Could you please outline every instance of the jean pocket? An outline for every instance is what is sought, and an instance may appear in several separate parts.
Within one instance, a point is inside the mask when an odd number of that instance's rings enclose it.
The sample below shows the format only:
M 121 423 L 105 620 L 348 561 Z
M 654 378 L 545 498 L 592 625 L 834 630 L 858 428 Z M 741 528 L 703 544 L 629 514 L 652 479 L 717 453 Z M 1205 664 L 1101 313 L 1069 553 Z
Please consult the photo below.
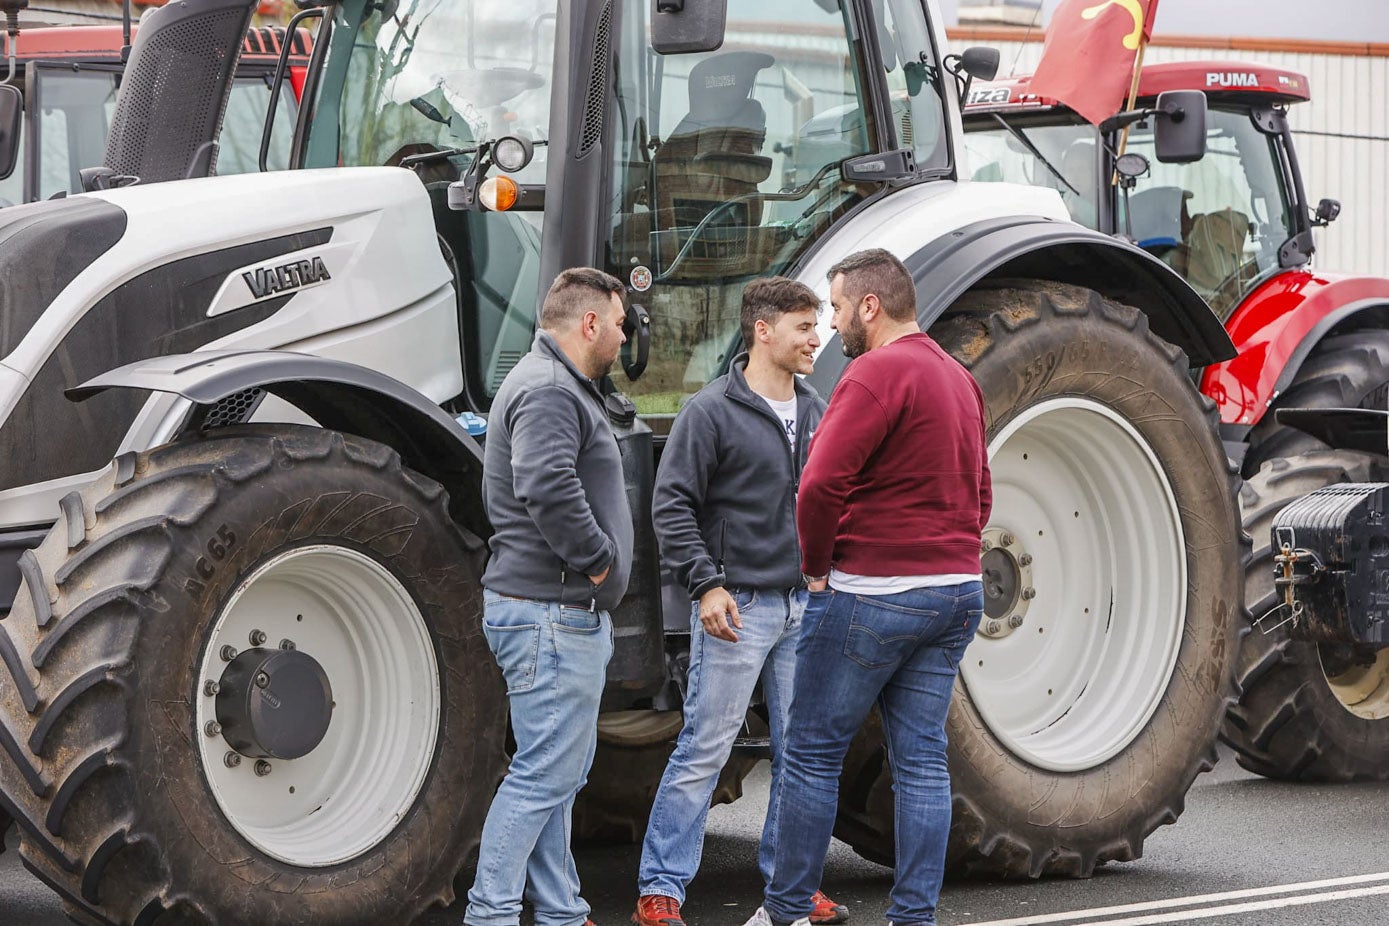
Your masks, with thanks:
M 867 601 L 857 596 L 843 647 L 843 655 L 865 668 L 878 669 L 900 664 L 917 646 L 923 631 L 937 616 L 937 612 Z
M 756 603 L 758 596 L 757 589 L 741 587 L 729 590 L 740 612 L 752 607 Z
M 507 688 L 507 694 L 524 693 L 535 687 L 541 630 L 540 624 L 519 624 L 497 625 L 484 621 L 484 634 L 502 672 Z
M 554 620 L 557 629 L 565 631 L 581 633 L 596 633 L 601 626 L 601 616 L 599 612 L 581 608 L 561 606 Z

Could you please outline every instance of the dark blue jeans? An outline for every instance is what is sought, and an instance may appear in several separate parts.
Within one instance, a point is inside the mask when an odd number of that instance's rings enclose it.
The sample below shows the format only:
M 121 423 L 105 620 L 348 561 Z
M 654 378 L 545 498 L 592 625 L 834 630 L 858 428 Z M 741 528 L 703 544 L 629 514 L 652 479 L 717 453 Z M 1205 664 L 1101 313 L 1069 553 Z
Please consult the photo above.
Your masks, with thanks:
M 837 811 L 839 778 L 847 749 L 875 702 L 879 705 L 894 781 L 896 833 L 895 879 L 887 918 L 896 926 L 934 925 L 951 816 L 951 794 L 947 764 L 945 723 L 960 660 L 983 615 L 982 585 L 973 581 L 960 585 L 917 589 L 893 595 L 867 596 L 831 591 L 811 594 L 798 645 L 794 693 L 788 725 L 773 876 L 763 904 L 773 920 L 787 922 L 809 915 L 813 891 L 818 890 Z

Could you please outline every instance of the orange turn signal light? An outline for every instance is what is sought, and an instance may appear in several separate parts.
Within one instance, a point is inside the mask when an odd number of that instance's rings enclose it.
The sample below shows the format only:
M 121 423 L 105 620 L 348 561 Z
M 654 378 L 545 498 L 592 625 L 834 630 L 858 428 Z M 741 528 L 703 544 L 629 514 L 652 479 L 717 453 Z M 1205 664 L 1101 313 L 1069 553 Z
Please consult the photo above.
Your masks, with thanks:
M 513 179 L 503 176 L 489 178 L 483 182 L 479 190 L 479 198 L 483 206 L 490 211 L 507 211 L 514 207 L 519 199 L 520 193 L 519 186 Z

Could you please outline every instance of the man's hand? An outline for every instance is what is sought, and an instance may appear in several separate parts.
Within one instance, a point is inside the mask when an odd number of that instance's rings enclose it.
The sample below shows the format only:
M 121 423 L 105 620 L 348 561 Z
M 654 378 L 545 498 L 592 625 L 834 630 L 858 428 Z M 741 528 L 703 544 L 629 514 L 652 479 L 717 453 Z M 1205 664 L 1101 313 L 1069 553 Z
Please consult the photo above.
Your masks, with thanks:
M 736 602 L 732 595 L 724 587 L 716 587 L 708 591 L 701 596 L 699 608 L 700 621 L 706 633 L 713 637 L 734 643 L 740 640 L 733 628 L 742 629 L 743 626 Z
M 611 565 L 603 570 L 600 574 L 589 576 L 591 583 L 596 587 L 601 585 L 609 575 L 611 570 Z
M 808 590 L 812 592 L 820 592 L 828 590 L 828 576 L 816 579 L 809 579 L 807 585 Z

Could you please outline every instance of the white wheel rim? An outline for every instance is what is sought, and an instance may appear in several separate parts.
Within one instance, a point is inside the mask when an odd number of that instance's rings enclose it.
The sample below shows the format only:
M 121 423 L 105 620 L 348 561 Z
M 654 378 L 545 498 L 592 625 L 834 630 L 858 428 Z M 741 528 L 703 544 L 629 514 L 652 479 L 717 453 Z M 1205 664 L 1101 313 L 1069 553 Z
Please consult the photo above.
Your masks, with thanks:
M 440 685 L 435 650 L 420 611 L 402 585 L 377 561 L 348 547 L 317 545 L 292 549 L 261 566 L 240 584 L 219 616 L 203 655 L 198 683 L 197 735 L 204 770 L 214 798 L 231 825 L 261 852 L 298 867 L 323 867 L 350 861 L 377 845 L 394 830 L 416 799 L 432 762 L 440 719 Z M 334 703 L 327 734 L 313 751 L 298 760 L 271 760 L 270 774 L 257 776 L 254 758 L 230 768 L 225 759 L 231 747 L 221 735 L 208 735 L 208 723 L 216 720 L 215 698 L 207 693 L 206 682 L 219 680 L 224 669 L 223 646 L 249 650 L 254 630 L 266 634 L 265 648 L 275 649 L 284 638 L 318 661 L 331 681 Z
M 1374 721 L 1389 718 L 1389 649 L 1383 649 L 1378 652 L 1374 663 L 1366 666 L 1354 666 L 1334 676 L 1326 675 L 1329 689 L 1346 710 L 1361 719 Z
M 960 672 L 972 702 L 993 734 L 1015 755 L 1038 768 L 1064 772 L 1092 769 L 1123 751 L 1145 728 L 1160 703 L 1174 671 L 1186 616 L 1186 569 L 1184 539 L 1177 501 L 1156 455 L 1135 428 L 1112 409 L 1084 398 L 1061 398 L 1038 403 L 1019 414 L 989 444 L 995 506 L 990 526 L 1014 535 L 1029 556 L 1035 593 L 1022 622 L 1013 632 L 997 636 L 978 635 L 966 653 Z

